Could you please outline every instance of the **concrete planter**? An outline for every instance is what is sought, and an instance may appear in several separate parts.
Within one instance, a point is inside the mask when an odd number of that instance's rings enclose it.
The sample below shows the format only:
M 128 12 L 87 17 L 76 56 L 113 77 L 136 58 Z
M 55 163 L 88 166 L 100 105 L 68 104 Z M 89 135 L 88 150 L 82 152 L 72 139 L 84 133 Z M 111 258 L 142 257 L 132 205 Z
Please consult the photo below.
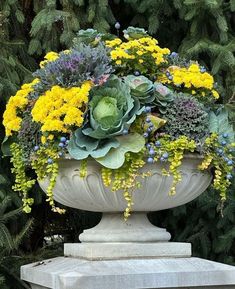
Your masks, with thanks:
M 82 257 L 89 259 L 109 259 L 126 257 L 127 252 L 129 257 L 171 256 L 191 256 L 191 245 L 183 243 L 166 243 L 171 237 L 169 233 L 164 229 L 152 225 L 147 218 L 146 213 L 152 211 L 157 211 L 175 207 L 190 202 L 204 192 L 211 182 L 212 176 L 209 171 L 202 172 L 197 169 L 202 160 L 197 154 L 185 155 L 180 169 L 182 174 L 182 180 L 177 186 L 177 192 L 174 196 L 170 196 L 169 192 L 172 185 L 172 177 L 162 176 L 162 169 L 165 164 L 147 164 L 142 170 L 146 172 L 151 171 L 152 175 L 142 180 L 142 187 L 133 191 L 133 213 L 126 223 L 123 219 L 122 214 L 126 206 L 126 203 L 121 192 L 112 192 L 110 188 L 105 187 L 102 181 L 101 174 L 101 166 L 96 162 L 90 159 L 88 162 L 87 174 L 85 178 L 81 178 L 79 174 L 81 162 L 73 159 L 65 159 L 60 161 L 59 166 L 59 173 L 54 191 L 54 197 L 56 201 L 67 206 L 84 210 L 102 212 L 104 213 L 101 222 L 93 228 L 85 231 L 80 237 L 82 244 L 65 244 L 65 255 L 71 256 Z M 45 192 L 48 185 L 48 179 L 39 184 Z

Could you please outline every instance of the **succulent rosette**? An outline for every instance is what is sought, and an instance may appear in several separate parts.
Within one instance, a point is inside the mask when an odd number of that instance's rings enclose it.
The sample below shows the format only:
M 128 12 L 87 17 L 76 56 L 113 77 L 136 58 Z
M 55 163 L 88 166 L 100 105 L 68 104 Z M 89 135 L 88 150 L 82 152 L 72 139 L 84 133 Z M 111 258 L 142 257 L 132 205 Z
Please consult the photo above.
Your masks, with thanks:
M 166 86 L 161 83 L 157 82 L 155 82 L 154 85 L 154 104 L 158 109 L 160 113 L 165 114 L 166 109 L 169 103 L 173 101 L 174 99 L 174 92 Z
M 142 76 L 140 76 L 129 75 L 124 78 L 125 83 L 129 86 L 131 90 L 131 94 L 137 98 L 138 98 L 141 104 L 150 104 L 154 101 L 155 97 L 154 92 L 154 86 L 153 82 L 146 77 L 141 75 Z
M 142 28 L 134 27 L 131 26 L 127 28 L 128 29 L 123 30 L 124 36 L 126 39 L 132 38 L 130 39 L 139 39 L 147 36 L 148 34 L 146 30 Z

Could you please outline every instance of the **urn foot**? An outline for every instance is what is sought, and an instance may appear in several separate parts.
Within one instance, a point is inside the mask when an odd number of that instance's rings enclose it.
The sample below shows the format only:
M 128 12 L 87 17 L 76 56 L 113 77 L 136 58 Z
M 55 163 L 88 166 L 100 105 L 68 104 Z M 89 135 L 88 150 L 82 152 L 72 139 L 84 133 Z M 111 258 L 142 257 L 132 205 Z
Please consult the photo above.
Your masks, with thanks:
M 171 236 L 169 232 L 162 228 L 157 227 L 151 224 L 148 219 L 146 213 L 133 212 L 126 222 L 124 219 L 122 213 L 104 213 L 100 222 L 98 225 L 90 229 L 84 231 L 80 236 L 80 240 L 83 244 L 83 242 L 102 243 L 127 242 L 135 242 L 139 243 L 146 242 L 166 242 L 170 240 Z
M 154 226 L 150 223 L 145 213 L 140 213 L 134 212 L 125 223 L 121 213 L 105 213 L 98 225 L 91 229 L 86 230 L 81 234 L 80 239 L 83 243 L 65 244 L 64 251 L 64 256 L 77 257 L 90 260 L 107 260 L 124 259 L 172 257 L 191 257 L 191 244 L 187 243 L 178 243 L 168 242 L 171 236 L 165 229 Z

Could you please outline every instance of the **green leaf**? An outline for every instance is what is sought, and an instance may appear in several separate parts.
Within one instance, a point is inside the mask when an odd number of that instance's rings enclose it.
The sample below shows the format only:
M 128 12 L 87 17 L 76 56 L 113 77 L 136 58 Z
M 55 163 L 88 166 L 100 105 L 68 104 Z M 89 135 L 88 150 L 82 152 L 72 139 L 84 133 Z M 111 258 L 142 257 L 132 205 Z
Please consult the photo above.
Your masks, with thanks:
M 125 136 L 120 136 L 115 138 L 119 141 L 120 145 L 118 148 L 112 148 L 104 157 L 100 158 L 96 158 L 96 161 L 107 168 L 116 169 L 120 167 L 124 164 L 125 160 L 125 154 L 128 152 L 132 152 L 136 153 L 138 152 L 144 147 L 145 143 L 145 139 L 141 135 L 137 133 L 132 133 L 134 134 L 129 134 Z
M 148 117 L 150 119 L 154 126 L 154 128 L 153 132 L 157 131 L 160 128 L 165 125 L 167 121 L 163 119 L 158 117 L 158 116 L 151 114 L 149 114 Z M 144 130 L 147 130 L 148 126 L 148 124 L 145 124 L 144 126 Z
M 222 139 L 222 134 L 227 133 L 229 138 L 230 142 L 234 142 L 234 137 L 235 135 L 232 124 L 229 123 L 228 111 L 224 108 L 222 108 L 217 115 L 214 111 L 211 111 L 209 114 L 209 131 L 217 133 L 219 135 L 219 139 Z
M 115 139 L 114 138 L 99 140 L 97 140 L 83 134 L 80 128 L 76 130 L 71 139 L 69 142 L 68 149 L 70 155 L 75 159 L 80 160 L 85 159 L 89 156 L 91 156 L 95 158 L 100 157 L 104 157 L 108 152 L 111 148 L 116 148 L 119 146 L 119 142 Z
M 0 284 L 3 284 L 5 280 L 5 278 L 4 277 L 0 275 Z
M 235 103 L 233 102 L 234 103 L 229 103 L 225 105 L 225 106 L 228 111 L 229 120 L 232 125 L 233 125 L 234 131 L 235 129 Z
M 15 136 L 13 137 L 8 137 L 6 135 L 1 145 L 1 149 L 4 156 L 10 156 L 12 155 L 10 149 L 11 144 L 14 144 L 12 143 L 17 142 L 17 140 Z
M 15 13 L 15 15 L 19 23 L 23 23 L 25 19 L 24 15 L 21 10 L 19 10 L 17 9 Z

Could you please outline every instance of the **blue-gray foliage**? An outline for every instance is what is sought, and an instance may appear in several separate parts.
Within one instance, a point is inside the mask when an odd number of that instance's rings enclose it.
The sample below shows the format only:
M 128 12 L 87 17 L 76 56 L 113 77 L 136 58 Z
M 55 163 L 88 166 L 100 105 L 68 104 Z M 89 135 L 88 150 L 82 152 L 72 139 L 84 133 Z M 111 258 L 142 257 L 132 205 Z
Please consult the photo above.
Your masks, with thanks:
M 96 84 L 102 82 L 104 78 L 109 76 L 112 71 L 111 60 L 107 53 L 107 49 L 101 41 L 95 48 L 89 45 L 81 44 L 76 48 L 71 49 L 69 53 L 65 52 L 61 52 L 59 58 L 54 61 L 48 62 L 45 67 L 38 70 L 34 73 L 34 77 L 39 77 L 43 86 L 47 89 L 51 88 L 54 85 L 58 85 L 63 87 L 67 87 L 80 86 L 82 82 L 88 80 L 92 80 Z

